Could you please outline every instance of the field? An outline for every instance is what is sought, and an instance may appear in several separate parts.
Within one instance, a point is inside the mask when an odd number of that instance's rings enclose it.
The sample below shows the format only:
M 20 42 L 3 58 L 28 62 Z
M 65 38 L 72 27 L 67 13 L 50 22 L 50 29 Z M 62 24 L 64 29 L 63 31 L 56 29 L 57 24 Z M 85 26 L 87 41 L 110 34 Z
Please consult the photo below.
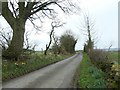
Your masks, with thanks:
M 120 52 L 109 52 L 109 57 L 111 61 L 114 61 L 119 63 L 120 65 L 120 59 L 119 61 L 120 56 Z

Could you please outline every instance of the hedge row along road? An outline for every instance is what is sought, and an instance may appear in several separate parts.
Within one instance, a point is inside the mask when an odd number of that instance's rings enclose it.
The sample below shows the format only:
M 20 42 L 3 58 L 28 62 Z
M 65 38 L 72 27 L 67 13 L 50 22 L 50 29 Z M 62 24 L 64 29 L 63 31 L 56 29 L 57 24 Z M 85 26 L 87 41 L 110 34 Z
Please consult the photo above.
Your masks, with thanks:
M 70 84 L 76 70 L 79 64 L 82 59 L 82 54 L 80 53 L 78 53 L 73 56 L 69 58 L 64 60 L 48 66 L 44 68 L 38 70 L 25 75 L 11 80 L 7 82 L 4 82 L 3 84 L 3 88 L 66 88 L 70 87 Z

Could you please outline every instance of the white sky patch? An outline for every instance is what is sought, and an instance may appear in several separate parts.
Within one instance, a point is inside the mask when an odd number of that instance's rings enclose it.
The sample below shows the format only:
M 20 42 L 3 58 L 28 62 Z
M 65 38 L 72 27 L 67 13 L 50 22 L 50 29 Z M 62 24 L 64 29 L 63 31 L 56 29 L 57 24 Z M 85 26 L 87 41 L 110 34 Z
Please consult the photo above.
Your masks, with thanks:
M 112 46 L 113 44 L 112 48 L 117 48 L 118 46 L 118 1 L 120 0 L 80 0 L 81 4 L 80 2 L 81 5 L 80 5 L 82 9 L 83 12 L 87 12 L 87 10 L 92 17 L 92 14 L 95 19 L 95 29 L 98 34 L 97 34 L 99 41 L 98 39 L 97 47 L 100 48 L 108 48 L 110 45 L 112 41 Z
M 85 12 L 89 12 L 90 16 L 92 16 L 95 20 L 95 27 L 94 27 L 96 32 L 97 32 L 98 41 L 96 45 L 99 48 L 107 48 L 112 43 L 113 46 L 111 47 L 116 48 L 118 47 L 118 1 L 120 0 L 74 0 L 74 2 L 80 1 L 79 2 L 80 4 L 78 5 L 82 8 L 81 9 L 80 13 Z M 61 28 L 56 28 L 55 30 L 55 34 L 58 36 L 62 35 L 65 31 L 65 30 L 69 30 L 73 31 L 73 32 L 78 39 L 78 41 L 75 48 L 76 50 L 83 49 L 83 46 L 86 40 L 86 36 L 84 36 L 81 32 L 79 28 L 80 23 L 81 25 L 81 21 L 82 23 L 81 17 L 82 19 L 81 14 L 75 15 L 66 15 L 56 6 L 52 8 L 55 8 L 59 14 L 58 17 L 60 20 L 67 23 Z M 37 44 L 36 50 L 41 50 L 41 48 L 45 49 L 45 45 L 48 44 L 49 40 L 49 35 L 48 31 L 49 33 L 51 29 L 50 23 L 51 25 L 51 20 L 44 18 L 44 23 L 42 23 L 43 27 L 42 25 L 41 31 L 37 32 L 39 34 L 36 34 L 36 32 L 33 28 L 31 24 L 27 23 L 29 25 L 26 25 L 26 30 L 30 30 L 31 31 L 30 40 L 32 42 L 36 44 Z M 0 18 L 0 26 L 1 24 L 3 28 L 4 27 L 8 26 L 4 20 L 2 19 L 4 18 Z M 36 20 L 35 22 L 37 25 L 41 25 L 41 23 L 40 22 Z

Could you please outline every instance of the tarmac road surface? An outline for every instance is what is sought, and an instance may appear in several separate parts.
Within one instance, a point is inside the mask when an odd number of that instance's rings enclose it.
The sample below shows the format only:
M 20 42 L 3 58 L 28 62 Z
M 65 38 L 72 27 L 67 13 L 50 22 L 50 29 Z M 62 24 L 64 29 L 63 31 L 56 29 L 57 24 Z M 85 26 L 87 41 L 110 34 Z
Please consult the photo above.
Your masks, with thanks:
M 78 53 L 73 56 L 69 58 L 64 60 L 48 66 L 38 70 L 32 72 L 28 74 L 22 76 L 3 83 L 2 88 L 66 88 L 70 87 L 70 84 L 76 70 L 79 64 L 82 59 L 82 54 L 80 53 Z

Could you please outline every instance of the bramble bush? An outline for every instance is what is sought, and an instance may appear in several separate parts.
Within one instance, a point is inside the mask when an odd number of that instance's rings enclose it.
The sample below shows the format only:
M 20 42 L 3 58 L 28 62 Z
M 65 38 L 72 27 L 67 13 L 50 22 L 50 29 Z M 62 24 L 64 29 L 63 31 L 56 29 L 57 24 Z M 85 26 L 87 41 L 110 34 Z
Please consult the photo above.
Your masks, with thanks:
M 103 71 L 105 72 L 110 71 L 112 64 L 109 60 L 108 53 L 101 50 L 96 50 L 92 51 L 89 55 L 92 63 L 94 64 Z

